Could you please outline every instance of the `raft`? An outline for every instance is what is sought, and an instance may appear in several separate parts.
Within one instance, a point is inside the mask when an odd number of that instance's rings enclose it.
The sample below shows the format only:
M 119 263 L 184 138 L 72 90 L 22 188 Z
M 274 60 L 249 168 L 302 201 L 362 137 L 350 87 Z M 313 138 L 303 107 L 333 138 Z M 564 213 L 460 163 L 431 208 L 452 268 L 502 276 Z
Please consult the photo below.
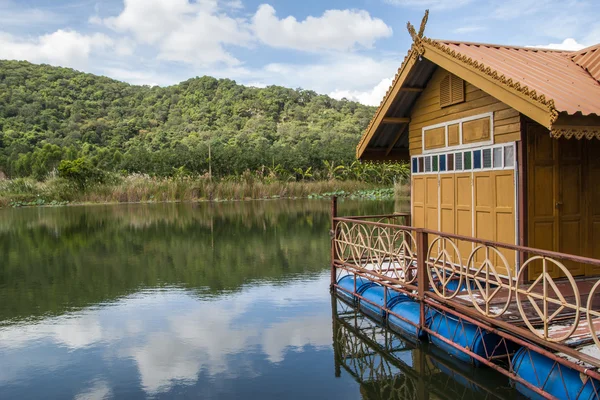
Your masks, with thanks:
M 374 282 L 373 282 L 366 278 L 360 276 L 352 275 L 347 275 L 342 277 L 338 280 L 337 285 L 345 290 L 337 290 L 338 295 L 345 300 L 353 304 L 357 302 L 356 294 L 361 294 L 368 288 L 374 286 L 381 286 Z
M 586 400 L 597 399 L 600 392 L 600 382 L 589 377 L 583 376 L 577 371 L 563 365 L 559 368 L 552 359 L 523 347 L 514 354 L 513 361 L 513 368 L 516 375 L 553 396 L 559 399 L 571 399 Z M 531 399 L 542 399 L 544 398 L 522 384 L 517 382 L 515 386 L 518 392 Z
M 507 341 L 507 345 L 499 345 L 502 338 L 498 335 L 477 328 L 477 326 L 447 314 L 443 314 L 436 310 L 432 310 L 432 316 L 430 329 L 438 334 L 454 343 L 459 345 L 482 357 L 486 358 L 486 349 L 488 349 L 488 357 L 493 350 L 493 356 L 498 357 L 507 356 L 517 349 L 517 345 Z M 430 342 L 442 349 L 457 359 L 469 363 L 478 367 L 482 363 L 466 353 L 446 343 L 434 335 L 430 335 Z
M 388 307 L 390 311 L 401 316 L 417 325 L 420 323 L 420 316 L 421 310 L 420 303 L 411 299 L 408 295 L 404 295 L 399 298 L 395 305 Z M 388 316 L 388 326 L 394 331 L 404 336 L 408 336 L 410 338 L 423 340 L 427 338 L 427 333 L 423 330 L 405 321 L 390 313 Z M 428 307 L 425 307 L 425 322 L 428 327 L 430 325 L 432 317 Z
M 369 301 L 364 301 L 361 299 L 359 303 L 361 310 L 370 316 L 378 320 L 384 320 L 386 317 L 385 307 L 390 308 L 403 298 L 408 296 L 395 291 L 380 285 L 372 286 L 365 289 L 361 294 L 362 297 Z

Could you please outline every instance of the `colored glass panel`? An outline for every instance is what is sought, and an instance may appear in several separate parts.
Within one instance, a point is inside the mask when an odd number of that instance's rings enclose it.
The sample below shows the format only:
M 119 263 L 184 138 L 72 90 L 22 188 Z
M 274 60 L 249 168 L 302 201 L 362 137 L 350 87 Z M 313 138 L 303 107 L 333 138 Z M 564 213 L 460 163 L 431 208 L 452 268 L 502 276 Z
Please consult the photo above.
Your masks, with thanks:
M 481 150 L 477 150 L 473 152 L 473 165 L 474 169 L 481 169 L 482 164 L 481 155 Z
M 472 166 L 472 153 L 470 152 L 465 152 L 464 155 L 464 170 L 471 170 Z

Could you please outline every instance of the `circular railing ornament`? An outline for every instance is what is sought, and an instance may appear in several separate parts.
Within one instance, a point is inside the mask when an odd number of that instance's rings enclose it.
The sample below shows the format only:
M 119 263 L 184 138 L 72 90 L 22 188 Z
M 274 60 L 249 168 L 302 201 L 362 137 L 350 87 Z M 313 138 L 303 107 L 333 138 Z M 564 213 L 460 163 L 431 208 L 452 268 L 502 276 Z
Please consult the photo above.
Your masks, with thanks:
M 386 260 L 389 260 L 389 256 L 391 247 L 391 242 L 388 228 L 377 226 L 371 231 L 370 241 L 371 245 L 369 250 L 371 255 L 371 261 L 374 271 L 380 274 L 385 273 L 384 268 L 386 265 Z
M 589 295 L 586 307 L 586 312 L 588 325 L 592 338 L 599 349 L 600 349 L 600 339 L 594 325 L 594 321 L 593 314 L 596 318 L 596 321 L 600 320 L 600 311 L 593 310 L 594 303 L 593 300 L 597 290 L 600 288 L 600 280 L 598 280 L 592 288 Z M 600 293 L 597 294 L 600 295 Z
M 416 264 L 417 258 L 414 249 L 416 249 L 416 242 L 413 236 L 409 231 L 401 230 L 397 230 L 394 234 L 392 241 L 392 253 L 390 259 L 393 267 L 395 278 L 406 284 L 412 284 L 416 279 Z
M 518 274 L 515 290 L 518 310 L 523 320 L 531 332 L 543 339 L 552 342 L 560 342 L 568 338 L 576 329 L 579 323 L 580 317 L 580 296 L 577 284 L 567 268 L 560 262 L 551 258 L 540 256 L 535 256 L 528 259 L 522 266 Z M 559 268 L 569 281 L 576 304 L 570 304 L 565 298 L 548 272 L 548 262 Z M 570 328 L 563 334 L 557 337 L 551 335 L 550 329 L 552 321 L 566 308 L 576 311 L 575 312 L 575 318 Z M 542 272 L 535 281 L 525 289 L 521 287 L 523 278 L 525 273 L 529 268 L 531 264 L 538 260 L 542 260 Z M 523 308 L 522 300 L 520 295 L 525 295 L 537 315 L 541 319 L 542 333 L 533 325 Z M 553 312 L 548 309 L 552 306 L 559 306 Z M 541 300 L 542 308 L 537 304 L 536 300 Z M 542 289 L 541 294 L 533 289 Z
M 510 305 L 512 297 L 512 289 L 510 285 L 512 281 L 511 269 L 505 257 L 496 247 L 484 245 L 480 245 L 473 250 L 470 255 L 466 265 L 466 286 L 473 305 L 481 314 L 491 318 L 496 318 L 504 314 Z M 504 289 L 508 289 L 508 295 L 503 305 L 499 308 L 497 307 L 491 308 L 492 300 Z M 502 262 L 498 267 L 504 267 L 507 274 L 508 286 L 504 283 L 492 258 L 496 258 Z M 474 265 L 477 253 L 482 249 L 485 249 L 485 258 L 478 267 Z M 479 294 L 484 303 L 485 307 L 483 309 L 473 295 L 474 293 Z M 473 283 L 474 287 L 470 284 Z
M 350 247 L 353 242 L 353 232 L 357 226 L 355 224 L 350 228 L 346 222 L 340 222 L 336 225 L 336 229 L 334 230 L 336 251 L 337 256 L 340 261 L 345 262 L 349 259 L 351 255 L 351 251 Z
M 426 261 L 429 280 L 434 292 L 445 299 L 450 299 L 456 296 L 459 292 L 462 286 L 463 278 L 460 252 L 454 242 L 450 239 L 439 236 L 430 244 L 428 251 Z M 447 287 L 451 282 L 456 280 L 458 276 L 458 282 L 454 291 Z M 437 244 L 438 250 L 437 255 L 434 259 L 432 251 Z M 448 253 L 448 246 L 456 257 L 457 261 Z

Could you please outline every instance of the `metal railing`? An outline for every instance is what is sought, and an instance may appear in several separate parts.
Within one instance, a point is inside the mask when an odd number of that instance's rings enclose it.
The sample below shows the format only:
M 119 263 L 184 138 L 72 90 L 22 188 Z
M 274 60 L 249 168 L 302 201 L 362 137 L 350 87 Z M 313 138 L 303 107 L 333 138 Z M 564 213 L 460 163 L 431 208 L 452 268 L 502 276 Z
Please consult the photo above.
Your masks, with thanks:
M 589 265 L 600 268 L 600 260 L 468 237 L 394 223 L 398 218 L 409 222 L 411 217 L 404 215 L 389 215 L 366 217 L 337 217 L 334 199 L 332 225 L 332 286 L 336 283 L 341 274 L 349 272 L 366 277 L 394 290 L 403 292 L 419 300 L 422 308 L 419 327 L 425 329 L 424 307 L 431 307 L 458 316 L 475 324 L 486 330 L 495 332 L 506 339 L 548 356 L 559 364 L 574 368 L 583 374 L 599 379 L 600 357 L 600 279 L 584 282 L 585 292 L 581 289 L 567 265 Z M 574 345 L 595 344 L 597 352 L 579 352 Z M 554 353 L 559 353 L 574 358 L 578 362 L 570 362 Z

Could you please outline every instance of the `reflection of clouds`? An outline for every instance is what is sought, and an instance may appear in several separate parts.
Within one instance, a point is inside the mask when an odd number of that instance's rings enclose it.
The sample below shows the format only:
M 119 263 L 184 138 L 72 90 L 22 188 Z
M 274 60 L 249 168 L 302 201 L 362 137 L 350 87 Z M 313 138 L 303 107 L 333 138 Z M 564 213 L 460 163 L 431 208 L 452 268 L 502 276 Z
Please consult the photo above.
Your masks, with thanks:
M 330 346 L 332 342 L 331 323 L 331 317 L 328 315 L 321 315 L 313 317 L 304 317 L 299 319 L 291 320 L 275 324 L 266 329 L 262 336 L 262 347 L 264 352 L 268 357 L 271 362 L 276 363 L 283 361 L 285 349 L 289 347 L 293 348 L 298 351 L 309 345 L 315 347 Z
M 14 325 L 7 328 L 0 328 L 0 350 L 4 347 L 13 349 L 27 346 L 34 342 L 42 340 L 50 340 L 58 344 L 63 345 L 71 349 L 83 348 L 98 342 L 102 339 L 102 327 L 94 314 L 89 312 L 80 313 L 53 318 L 29 325 L 25 324 Z
M 112 397 L 112 392 L 107 382 L 103 381 L 95 381 L 91 387 L 81 392 L 75 396 L 75 400 L 98 400 L 107 399 Z
M 65 316 L 50 318 L 35 323 L 14 325 L 0 328 L 0 358 L 5 350 L 16 355 L 29 353 L 33 344 L 49 346 L 53 352 L 59 352 L 61 346 L 73 351 L 97 345 L 106 363 L 112 363 L 112 359 L 132 359 L 137 366 L 143 388 L 149 395 L 167 391 L 175 384 L 195 384 L 202 371 L 212 377 L 219 375 L 231 378 L 242 376 L 256 376 L 260 374 L 259 360 L 266 359 L 274 363 L 284 361 L 286 350 L 302 351 L 305 346 L 331 346 L 331 324 L 329 307 L 323 307 L 329 300 L 327 273 L 317 279 L 292 281 L 285 285 L 257 284 L 244 286 L 241 291 L 202 300 L 185 291 L 176 289 L 144 292 L 124 298 L 108 306 L 93 308 Z M 93 387 L 79 394 L 102 393 L 102 381 L 96 381 Z M 36 365 L 24 365 L 20 373 L 25 373 Z M 68 368 L 71 358 L 62 356 L 62 361 Z M 105 385 L 106 393 L 110 394 L 110 388 Z

